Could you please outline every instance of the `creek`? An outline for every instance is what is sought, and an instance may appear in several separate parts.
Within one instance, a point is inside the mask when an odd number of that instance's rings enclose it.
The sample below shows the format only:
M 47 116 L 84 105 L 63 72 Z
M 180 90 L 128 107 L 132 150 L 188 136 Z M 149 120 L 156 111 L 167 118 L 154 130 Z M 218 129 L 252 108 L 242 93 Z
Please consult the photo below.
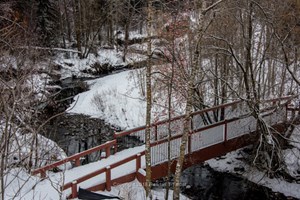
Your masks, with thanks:
M 194 166 L 187 169 L 183 172 L 181 181 L 182 189 L 183 193 L 189 197 L 194 200 L 258 200 L 267 199 L 278 200 L 282 200 L 293 199 L 286 197 L 282 194 L 271 191 L 270 189 L 256 184 L 249 181 L 237 175 L 233 175 L 228 173 L 224 173 L 218 172 L 206 165 L 200 164 Z

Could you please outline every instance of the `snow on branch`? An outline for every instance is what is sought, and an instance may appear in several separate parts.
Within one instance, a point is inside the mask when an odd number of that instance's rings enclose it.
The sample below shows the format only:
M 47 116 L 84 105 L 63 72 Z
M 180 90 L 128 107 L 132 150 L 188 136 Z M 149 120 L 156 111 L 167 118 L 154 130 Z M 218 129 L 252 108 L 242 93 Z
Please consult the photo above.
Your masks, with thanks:
M 71 49 L 57 48 L 42 47 L 36 46 L 20 46 L 16 48 L 23 49 L 29 49 L 42 50 L 46 50 L 57 51 L 70 52 L 77 53 L 81 53 L 80 51 Z

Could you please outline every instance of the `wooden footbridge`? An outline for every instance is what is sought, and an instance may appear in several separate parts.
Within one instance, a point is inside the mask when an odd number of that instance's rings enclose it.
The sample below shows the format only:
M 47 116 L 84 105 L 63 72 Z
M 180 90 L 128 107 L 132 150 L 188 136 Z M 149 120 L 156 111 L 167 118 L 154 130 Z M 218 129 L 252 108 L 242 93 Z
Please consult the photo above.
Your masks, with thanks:
M 206 160 L 222 155 L 250 144 L 257 140 L 256 133 L 257 121 L 251 114 L 247 102 L 242 101 L 233 102 L 202 110 L 193 113 L 190 120 L 190 129 L 185 154 L 184 169 L 193 165 L 198 164 Z M 141 182 L 145 182 L 145 173 L 143 169 L 145 166 L 145 151 L 141 150 L 128 157 L 125 157 L 95 171 L 91 171 L 87 174 L 80 174 L 79 177 L 64 184 L 61 188 L 62 191 L 68 190 L 71 198 L 77 197 L 77 192 L 82 183 L 87 182 L 96 177 L 101 175 L 105 178 L 89 188 L 84 188 L 92 191 L 107 190 L 109 191 L 113 185 L 125 183 L 137 179 Z M 168 143 L 170 146 L 171 168 L 174 173 L 176 161 L 179 155 L 179 148 L 183 131 L 183 124 L 184 116 L 180 116 L 169 120 L 165 120 L 152 124 L 151 129 L 151 157 L 152 181 L 166 176 L 168 163 Z M 69 157 L 65 159 L 49 165 L 33 170 L 32 175 L 40 174 L 41 177 L 46 177 L 47 171 L 68 162 L 73 162 L 75 167 L 80 165 L 80 158 L 98 151 L 105 152 L 105 158 L 109 158 L 111 154 L 117 154 L 118 144 L 122 143 L 129 137 L 134 137 L 142 141 L 145 141 L 145 126 L 122 132 L 116 132 L 114 135 L 115 139 L 106 143 Z M 289 96 L 280 98 L 262 101 L 260 104 L 260 117 L 270 126 L 277 129 L 288 120 L 290 116 L 294 116 L 297 110 L 288 107 L 290 102 L 294 97 Z M 131 169 L 124 175 L 114 174 L 118 168 L 124 168 L 125 165 L 129 166 L 131 163 Z M 171 131 L 171 138 L 168 138 L 169 130 Z

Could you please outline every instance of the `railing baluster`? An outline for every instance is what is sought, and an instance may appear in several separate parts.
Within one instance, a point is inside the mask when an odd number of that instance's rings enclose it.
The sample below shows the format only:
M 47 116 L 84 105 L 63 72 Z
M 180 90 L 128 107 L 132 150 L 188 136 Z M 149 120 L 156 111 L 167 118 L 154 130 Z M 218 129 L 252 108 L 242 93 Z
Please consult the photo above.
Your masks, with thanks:
M 224 129 L 224 141 L 226 145 L 227 139 L 227 132 L 228 122 L 229 121 L 225 120 Z
M 46 178 L 46 171 L 44 170 L 42 170 L 40 174 L 41 174 L 41 178 Z
M 154 128 L 155 130 L 155 141 L 159 140 L 158 139 L 158 128 L 156 124 Z
M 72 182 L 71 190 L 72 190 L 71 198 L 76 198 L 77 196 L 77 181 L 76 180 Z
M 136 155 L 136 173 L 138 173 L 138 171 L 141 167 L 141 154 L 140 153 Z
M 111 147 L 108 147 L 104 150 L 106 151 L 106 155 L 105 158 L 109 157 L 111 155 L 110 148 Z
M 75 166 L 77 167 L 81 165 L 80 158 L 76 158 L 78 159 L 75 159 Z
M 111 191 L 111 170 L 110 166 L 107 166 L 106 169 L 106 189 L 107 191 Z
M 193 119 L 194 115 L 191 115 L 190 120 L 190 128 L 193 133 L 194 130 L 194 126 Z
M 188 154 L 191 154 L 191 141 L 192 143 L 191 136 L 193 135 L 189 134 L 188 137 Z

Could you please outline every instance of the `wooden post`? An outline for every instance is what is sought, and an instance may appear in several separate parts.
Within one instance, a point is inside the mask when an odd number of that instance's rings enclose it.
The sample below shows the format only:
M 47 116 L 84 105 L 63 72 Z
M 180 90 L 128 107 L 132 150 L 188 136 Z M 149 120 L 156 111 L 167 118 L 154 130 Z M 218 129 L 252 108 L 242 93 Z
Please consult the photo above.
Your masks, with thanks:
M 286 111 L 286 115 L 285 118 L 286 116 L 286 121 L 288 121 L 288 104 L 285 105 Z M 292 110 L 292 115 L 291 113 L 292 118 L 291 116 L 292 120 L 294 115 L 294 110 Z
M 190 124 L 190 126 L 192 127 L 190 127 L 192 134 L 194 130 L 193 117 L 195 115 L 191 115 L 190 121 L 191 119 Z
M 117 145 L 118 147 L 117 143 L 113 146 L 114 150 L 114 154 L 116 154 L 118 149 Z
M 77 167 L 81 165 L 80 158 L 76 158 L 78 159 L 75 159 L 75 166 Z
M 136 155 L 136 173 L 138 173 L 138 171 L 141 167 L 141 154 L 140 153 Z
M 158 139 L 158 135 L 157 130 L 157 128 L 158 130 L 157 125 L 155 125 L 155 141 L 159 140 Z
M 106 190 L 111 191 L 111 169 L 109 165 L 107 168 L 106 166 Z
M 72 182 L 71 191 L 72 191 L 71 198 L 76 198 L 78 194 L 77 193 L 77 181 L 76 180 Z
M 110 146 L 105 149 L 106 154 L 105 158 L 109 157 L 110 155 Z
M 39 173 L 41 174 L 41 178 L 46 178 L 46 171 L 44 169 Z
M 227 141 L 227 123 L 228 125 L 227 120 L 225 120 L 224 129 L 224 141 L 225 145 Z
M 188 137 L 188 154 L 189 154 L 193 153 L 191 151 L 191 140 L 192 142 L 191 138 L 192 134 L 189 134 Z
M 191 115 L 190 118 L 190 124 L 189 122 L 190 126 L 190 128 L 189 126 L 190 130 L 188 136 L 188 142 L 187 140 L 188 144 L 188 154 L 191 154 L 191 137 L 194 132 L 193 116 L 194 115 Z

